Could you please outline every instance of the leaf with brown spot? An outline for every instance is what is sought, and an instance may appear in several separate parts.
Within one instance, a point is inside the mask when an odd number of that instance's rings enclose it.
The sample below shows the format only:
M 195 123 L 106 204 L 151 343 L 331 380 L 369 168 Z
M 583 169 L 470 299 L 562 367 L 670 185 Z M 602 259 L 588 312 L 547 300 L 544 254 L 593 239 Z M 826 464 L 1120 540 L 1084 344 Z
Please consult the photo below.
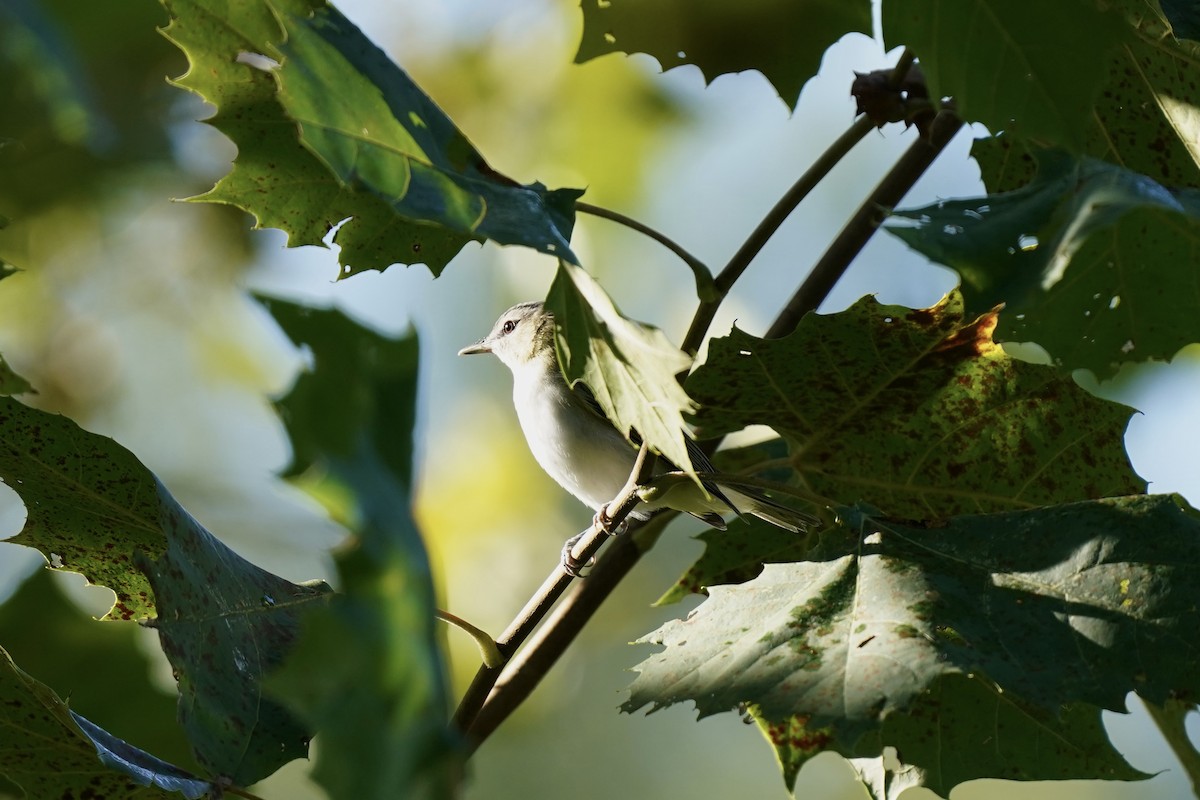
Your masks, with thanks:
M 641 641 L 666 647 L 640 664 L 625 711 L 692 701 L 702 717 L 747 703 L 782 736 L 799 716 L 806 731 L 820 731 L 830 748 L 847 756 L 878 756 L 883 745 L 897 747 L 905 762 L 927 770 L 926 784 L 943 794 L 959 782 L 979 777 L 1136 779 L 1145 776 L 1125 764 L 1103 734 L 1098 709 L 1124 710 L 1126 694 L 1133 690 L 1152 701 L 1200 696 L 1200 677 L 1192 667 L 1200 655 L 1193 633 L 1200 624 L 1200 586 L 1192 578 L 1200 566 L 1200 515 L 1173 496 L 1134 496 L 994 514 L 957 517 L 940 526 L 901 525 L 843 508 L 843 525 L 829 532 L 807 561 L 767 565 L 758 577 L 741 585 L 712 587 L 710 597 L 685 619 L 671 621 Z M 933 733 L 961 753 L 952 766 L 942 763 L 947 751 L 929 744 Z M 789 771 L 803 754 L 790 752 L 783 762 Z
M 885 229 L 922 254 L 959 272 L 967 307 L 979 311 L 1003 302 L 1006 311 L 997 334 L 1002 341 L 1035 341 L 1066 369 L 1087 368 L 1101 378 L 1111 377 L 1122 363 L 1171 358 L 1183 347 L 1200 339 L 1200 294 L 1191 267 L 1200 257 L 1200 190 L 1173 190 L 1145 176 L 1093 159 L 1076 161 L 1050 151 L 1038 153 L 1039 169 L 1035 182 L 1015 191 L 897 211 L 892 220 L 910 220 L 909 225 L 891 224 Z
M 808 315 L 793 334 L 778 340 L 761 340 L 737 330 L 711 343 L 708 360 L 689 377 L 686 387 L 701 407 L 694 418 L 702 436 L 721 435 L 756 423 L 770 426 L 789 440 L 795 481 L 837 506 L 866 502 L 892 516 L 910 519 L 937 519 L 965 513 L 1023 508 L 1144 491 L 1145 485 L 1131 469 L 1122 438 L 1132 410 L 1093 397 L 1052 368 L 1015 361 L 989 338 L 998 317 L 994 311 L 970 321 L 964 317 L 962 296 L 954 292 L 933 308 L 918 310 L 882 305 L 867 297 L 838 315 Z
M 240 785 L 248 785 L 266 777 L 288 761 L 306 756 L 312 731 L 262 690 L 264 677 L 283 663 L 296 641 L 304 613 L 325 604 L 332 592 L 326 584 L 298 585 L 270 573 L 241 558 L 204 529 L 158 485 L 158 490 L 164 500 L 162 522 L 168 546 L 157 559 L 139 552 L 136 561 L 150 581 L 157 599 L 157 617 L 152 624 L 176 676 L 180 695 L 179 716 L 199 763 L 213 774 L 228 777 Z
M 162 506 L 153 475 L 133 454 L 109 438 L 88 432 L 66 417 L 31 408 L 9 397 L 0 397 L 0 479 L 17 492 L 27 509 L 27 522 L 19 534 L 5 542 L 37 548 L 55 567 L 82 574 L 93 584 L 105 586 L 116 592 L 116 604 L 106 617 L 113 619 L 138 619 L 151 614 L 154 606 L 149 583 L 130 563 L 135 550 L 153 555 L 162 554 L 166 544 L 160 525 Z
M 119 740 L 70 710 L 54 692 L 18 668 L 6 652 L 0 647 L 0 773 L 22 788 L 28 798 L 77 797 L 95 800 L 167 800 L 181 796 L 194 800 L 215 789 L 212 785 Z

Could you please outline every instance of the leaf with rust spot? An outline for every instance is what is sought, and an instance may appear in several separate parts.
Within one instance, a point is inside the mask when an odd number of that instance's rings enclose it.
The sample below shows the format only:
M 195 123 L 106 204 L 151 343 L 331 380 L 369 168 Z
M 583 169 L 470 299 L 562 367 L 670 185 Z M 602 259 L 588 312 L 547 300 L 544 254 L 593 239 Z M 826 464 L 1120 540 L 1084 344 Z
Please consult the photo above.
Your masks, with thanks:
M 929 310 L 882 305 L 867 297 L 837 315 L 808 315 L 793 334 L 778 340 L 762 340 L 737 330 L 711 342 L 708 361 L 691 375 L 686 386 L 701 408 L 694 418 L 702 436 L 721 435 L 756 423 L 772 427 L 789 441 L 794 480 L 837 506 L 866 502 L 892 516 L 909 519 L 938 519 L 965 513 L 1027 508 L 1070 501 L 1143 492 L 1146 485 L 1130 467 L 1122 438 L 1132 409 L 1093 397 L 1052 368 L 1012 360 L 990 337 L 998 319 L 995 310 L 973 320 L 964 319 L 962 296 L 955 291 Z

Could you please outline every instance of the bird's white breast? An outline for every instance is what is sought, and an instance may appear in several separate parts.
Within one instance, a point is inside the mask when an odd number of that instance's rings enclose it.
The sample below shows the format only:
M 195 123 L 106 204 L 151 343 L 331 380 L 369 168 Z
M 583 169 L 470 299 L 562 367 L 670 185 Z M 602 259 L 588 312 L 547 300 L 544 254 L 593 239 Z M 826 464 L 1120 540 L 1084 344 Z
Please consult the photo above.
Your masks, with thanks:
M 636 455 L 627 441 L 605 420 L 584 407 L 581 400 L 573 395 L 553 363 L 528 362 L 514 369 L 514 404 L 530 449 L 540 466 L 565 489 L 590 507 L 597 510 L 614 498 L 628 478 Z

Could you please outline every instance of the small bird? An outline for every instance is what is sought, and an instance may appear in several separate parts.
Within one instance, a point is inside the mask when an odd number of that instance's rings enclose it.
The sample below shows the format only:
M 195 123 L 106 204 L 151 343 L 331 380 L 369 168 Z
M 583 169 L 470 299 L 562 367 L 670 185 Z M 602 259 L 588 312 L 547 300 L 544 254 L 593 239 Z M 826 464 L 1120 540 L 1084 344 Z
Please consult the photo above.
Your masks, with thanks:
M 539 465 L 561 486 L 596 512 L 603 521 L 602 511 L 627 483 L 637 455 L 636 448 L 614 427 L 584 383 L 569 386 L 560 369 L 556 355 L 554 316 L 539 302 L 525 302 L 504 311 L 487 336 L 459 351 L 459 355 L 493 353 L 511 370 L 514 380 L 513 401 L 528 444 Z M 750 514 L 789 531 L 798 532 L 815 522 L 815 518 L 778 503 L 731 476 L 718 475 L 705 454 L 690 438 L 686 442 L 694 471 L 701 474 L 708 496 L 690 479 L 680 481 L 637 507 L 630 516 L 645 520 L 654 511 L 667 507 L 693 515 L 715 528 L 726 529 L 722 513 Z M 679 471 L 675 465 L 660 456 L 655 474 Z

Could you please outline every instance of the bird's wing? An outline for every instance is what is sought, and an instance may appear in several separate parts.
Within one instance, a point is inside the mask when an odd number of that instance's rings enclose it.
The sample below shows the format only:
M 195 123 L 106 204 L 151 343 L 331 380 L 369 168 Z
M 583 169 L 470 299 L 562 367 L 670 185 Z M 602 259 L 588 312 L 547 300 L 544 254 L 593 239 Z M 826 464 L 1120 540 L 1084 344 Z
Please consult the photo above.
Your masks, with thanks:
M 693 470 L 702 473 L 716 473 L 715 468 L 702 448 L 692 439 L 685 434 L 684 441 Z M 602 419 L 608 419 L 603 409 L 588 386 L 580 380 L 571 389 L 584 403 L 587 408 Z M 709 480 L 701 480 L 702 484 L 709 494 L 718 499 L 740 516 L 740 512 L 722 492 L 717 484 Z M 660 454 L 659 461 L 665 471 L 680 471 L 678 466 Z M 642 439 L 637 431 L 631 429 L 628 433 L 628 437 L 633 444 L 640 447 Z

